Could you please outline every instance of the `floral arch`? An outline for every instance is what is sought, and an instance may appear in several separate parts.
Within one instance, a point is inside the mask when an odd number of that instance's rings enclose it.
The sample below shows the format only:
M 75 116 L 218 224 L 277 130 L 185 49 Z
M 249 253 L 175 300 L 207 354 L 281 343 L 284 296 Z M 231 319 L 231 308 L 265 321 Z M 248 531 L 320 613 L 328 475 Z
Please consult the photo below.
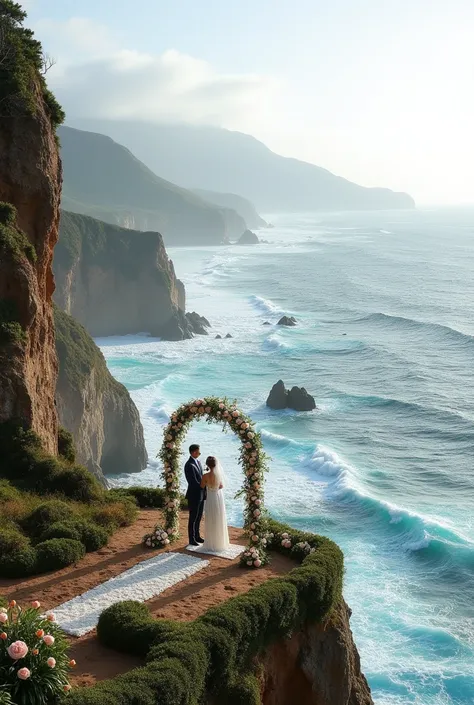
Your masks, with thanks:
M 240 411 L 235 404 L 227 400 L 214 397 L 191 400 L 179 407 L 172 415 L 169 423 L 164 431 L 164 440 L 159 456 L 163 463 L 162 476 L 164 483 L 163 525 L 156 526 L 153 532 L 144 537 L 144 544 L 151 548 L 155 548 L 168 545 L 179 537 L 180 481 L 181 468 L 180 463 L 181 444 L 192 422 L 198 419 L 203 419 L 210 423 L 222 423 L 226 431 L 228 427 L 240 438 L 241 446 L 239 462 L 244 472 L 244 484 L 240 494 L 245 495 L 244 527 L 248 537 L 248 545 L 241 556 L 242 563 L 251 567 L 259 567 L 267 561 L 266 546 L 267 541 L 264 535 L 264 508 L 263 503 L 264 473 L 267 469 L 265 456 L 260 435 L 255 429 L 252 419 Z

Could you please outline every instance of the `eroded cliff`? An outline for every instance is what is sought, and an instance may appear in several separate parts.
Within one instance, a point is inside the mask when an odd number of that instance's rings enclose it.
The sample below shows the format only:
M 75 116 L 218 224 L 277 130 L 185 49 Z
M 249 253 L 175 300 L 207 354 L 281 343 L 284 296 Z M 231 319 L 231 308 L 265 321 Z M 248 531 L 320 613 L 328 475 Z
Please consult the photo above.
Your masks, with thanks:
M 259 667 L 262 705 L 373 705 L 369 687 L 361 670 L 360 659 L 349 624 L 350 610 L 343 600 L 336 608 L 329 619 L 321 624 L 304 625 L 302 629 L 294 633 L 291 638 L 278 642 L 270 647 L 264 657 L 259 660 Z
M 42 61 L 41 47 L 21 25 L 25 15 L 15 3 L 2 3 L 0 10 L 0 200 L 0 319 L 2 330 L 0 345 L 0 422 L 15 418 L 20 419 L 40 436 L 46 451 L 56 454 L 58 429 L 57 414 L 54 401 L 57 373 L 52 304 L 54 285 L 52 270 L 53 249 L 58 237 L 61 166 L 55 134 L 55 126 L 63 117 L 60 108 L 47 90 L 41 73 Z
M 185 295 L 184 286 L 176 277 L 173 265 L 167 254 L 160 234 L 153 232 L 138 232 L 116 226 L 85 216 L 62 211 L 59 241 L 55 251 L 54 268 L 56 280 L 55 300 L 59 307 L 81 322 L 93 337 L 132 334 L 145 332 L 165 339 L 176 340 L 192 337 L 194 330 L 193 322 L 185 314 Z
M 146 466 L 147 458 L 143 435 L 143 430 L 138 411 L 126 388 L 112 377 L 101 352 L 85 329 L 69 315 L 55 307 L 56 340 L 59 363 L 59 374 L 56 395 L 60 424 L 73 434 L 77 459 L 103 482 L 105 474 L 139 472 Z

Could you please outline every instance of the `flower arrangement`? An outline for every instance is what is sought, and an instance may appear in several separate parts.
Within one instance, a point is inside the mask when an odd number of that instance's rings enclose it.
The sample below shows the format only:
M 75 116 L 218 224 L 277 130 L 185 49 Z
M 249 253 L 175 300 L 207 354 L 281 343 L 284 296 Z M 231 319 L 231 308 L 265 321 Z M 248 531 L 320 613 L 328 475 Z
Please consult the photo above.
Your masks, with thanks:
M 69 670 L 75 666 L 75 662 L 69 659 L 67 653 L 68 643 L 60 628 L 56 625 L 53 614 L 41 615 L 39 611 L 41 606 L 38 601 L 34 601 L 29 608 L 23 609 L 12 600 L 7 608 L 0 608 L 0 704 L 5 705 L 10 702 L 16 705 L 47 705 L 70 691 L 71 687 L 68 681 Z
M 266 544 L 267 540 L 264 534 L 264 520 L 265 514 L 263 499 L 264 473 L 267 469 L 265 456 L 260 435 L 256 430 L 252 419 L 240 411 L 234 402 L 214 397 L 193 400 L 179 407 L 172 415 L 169 423 L 164 431 L 164 440 L 159 456 L 163 464 L 162 476 L 165 489 L 163 516 L 163 525 L 157 525 L 152 533 L 146 535 L 143 540 L 144 545 L 151 548 L 157 548 L 167 545 L 179 537 L 180 475 L 179 460 L 181 444 L 192 422 L 197 418 L 203 418 L 209 423 L 222 423 L 225 431 L 230 429 L 240 438 L 241 446 L 239 462 L 244 472 L 244 486 L 239 494 L 245 495 L 246 501 L 244 516 L 244 526 L 249 537 L 249 544 L 241 559 L 241 563 L 245 566 L 259 567 L 267 562 Z

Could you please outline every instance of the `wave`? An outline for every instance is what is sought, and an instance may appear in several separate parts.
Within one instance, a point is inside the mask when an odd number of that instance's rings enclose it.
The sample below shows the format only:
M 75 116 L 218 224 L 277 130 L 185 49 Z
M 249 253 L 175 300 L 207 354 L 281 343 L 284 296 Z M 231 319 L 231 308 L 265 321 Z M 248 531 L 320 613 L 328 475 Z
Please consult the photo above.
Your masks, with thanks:
M 474 345 L 474 336 L 463 332 L 444 324 L 420 321 L 416 319 L 376 312 L 356 319 L 352 322 L 357 322 L 370 323 L 387 327 L 396 327 L 397 329 L 414 330 L 439 334 L 466 344 Z
M 264 340 L 263 347 L 268 350 L 273 351 L 277 350 L 282 351 L 288 351 L 292 348 L 287 344 L 276 335 L 270 335 Z
M 257 295 L 252 295 L 248 298 L 250 302 L 260 313 L 268 315 L 283 315 L 284 311 L 281 309 L 269 299 L 266 299 Z
M 397 414 L 403 414 L 404 418 L 413 416 L 418 419 L 422 416 L 428 417 L 442 421 L 449 419 L 456 423 L 461 423 L 468 424 L 470 433 L 473 433 L 472 424 L 472 419 L 464 413 L 451 409 L 445 409 L 421 404 L 416 402 L 406 401 L 391 397 L 383 397 L 375 395 L 360 395 L 341 393 L 340 400 L 344 405 L 353 406 L 364 406 L 381 409 L 385 408 Z
M 314 446 L 263 430 L 261 433 L 265 446 L 272 446 L 293 463 L 296 455 L 301 470 L 310 473 L 310 477 L 320 485 L 323 496 L 329 501 L 335 503 L 343 512 L 346 521 L 352 521 L 359 527 L 369 529 L 375 538 L 374 530 L 382 531 L 384 544 L 392 550 L 400 551 L 418 557 L 431 565 L 456 572 L 456 568 L 469 571 L 470 579 L 474 570 L 474 542 L 443 521 L 418 513 L 371 495 L 364 487 L 355 468 L 341 458 L 332 450 L 320 444 Z

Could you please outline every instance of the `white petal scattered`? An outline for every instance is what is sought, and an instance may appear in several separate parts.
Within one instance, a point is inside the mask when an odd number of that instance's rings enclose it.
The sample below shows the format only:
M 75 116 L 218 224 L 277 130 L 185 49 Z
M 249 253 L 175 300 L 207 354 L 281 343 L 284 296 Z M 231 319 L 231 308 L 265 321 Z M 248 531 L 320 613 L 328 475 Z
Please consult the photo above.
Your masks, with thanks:
M 113 604 L 125 600 L 132 600 L 143 602 L 150 599 L 209 565 L 209 561 L 198 558 L 182 553 L 168 552 L 139 563 L 123 573 L 64 603 L 54 609 L 57 624 L 67 633 L 74 636 L 82 636 L 96 627 L 101 612 Z

